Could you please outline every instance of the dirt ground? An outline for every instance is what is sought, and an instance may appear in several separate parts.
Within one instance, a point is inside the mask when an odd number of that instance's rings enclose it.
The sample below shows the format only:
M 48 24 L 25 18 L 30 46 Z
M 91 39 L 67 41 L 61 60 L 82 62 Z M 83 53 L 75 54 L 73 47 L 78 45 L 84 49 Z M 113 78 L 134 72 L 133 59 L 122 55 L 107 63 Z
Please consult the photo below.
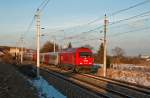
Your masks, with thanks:
M 22 74 L 18 72 L 16 68 L 9 64 L 0 63 L 0 98 L 38 98 L 38 94 L 35 88 L 32 87 L 29 83 L 30 82 L 27 82 L 26 78 L 22 76 Z

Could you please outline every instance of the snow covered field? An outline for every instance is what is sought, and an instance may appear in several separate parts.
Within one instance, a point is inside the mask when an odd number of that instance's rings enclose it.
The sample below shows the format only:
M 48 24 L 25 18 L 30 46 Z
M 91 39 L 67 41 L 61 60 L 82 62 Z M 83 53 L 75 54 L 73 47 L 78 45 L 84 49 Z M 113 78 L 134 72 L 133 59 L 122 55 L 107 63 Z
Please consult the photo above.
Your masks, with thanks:
M 113 67 L 114 69 L 125 70 L 132 71 L 145 72 L 150 72 L 150 65 L 141 66 L 132 64 L 119 64 L 115 65 L 114 63 Z
M 150 88 L 150 66 L 146 65 L 147 66 L 142 66 L 130 64 L 122 64 L 118 65 L 114 65 L 113 68 L 114 69 L 109 69 L 108 72 L 109 77 L 116 79 L 125 81 L 138 84 L 140 85 L 149 86 Z
M 41 98 L 68 98 L 62 94 L 53 87 L 54 86 L 49 85 L 47 81 L 40 76 L 40 78 L 39 79 L 29 80 L 30 83 L 38 90 L 39 96 Z
M 115 66 L 114 64 L 112 68 L 108 68 L 107 71 L 107 77 L 110 78 L 111 78 L 124 81 L 134 83 L 136 84 L 150 87 L 150 65 L 141 66 L 141 65 L 125 64 L 116 64 Z M 98 71 L 97 75 L 103 76 L 103 69 L 100 67 L 101 68 L 99 72 Z M 94 65 L 98 66 L 101 64 L 96 64 Z

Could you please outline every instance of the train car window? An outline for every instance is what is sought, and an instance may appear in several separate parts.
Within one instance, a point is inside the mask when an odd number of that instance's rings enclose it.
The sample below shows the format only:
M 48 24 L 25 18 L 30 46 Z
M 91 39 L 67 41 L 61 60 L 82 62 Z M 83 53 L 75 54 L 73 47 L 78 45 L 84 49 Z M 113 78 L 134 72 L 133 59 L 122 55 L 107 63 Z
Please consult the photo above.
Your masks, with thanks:
M 93 55 L 89 52 L 80 52 L 79 55 L 81 57 L 91 57 Z

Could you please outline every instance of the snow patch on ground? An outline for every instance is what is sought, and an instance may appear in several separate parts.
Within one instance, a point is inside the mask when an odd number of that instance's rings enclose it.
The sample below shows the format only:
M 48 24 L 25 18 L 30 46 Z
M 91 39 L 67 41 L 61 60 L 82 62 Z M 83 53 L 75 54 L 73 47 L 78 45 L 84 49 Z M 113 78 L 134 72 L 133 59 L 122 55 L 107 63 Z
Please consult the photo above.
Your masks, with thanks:
M 141 85 L 147 86 L 150 87 L 150 73 L 148 72 L 144 72 L 134 71 L 128 70 L 130 71 L 126 70 L 112 69 L 108 69 L 107 71 L 108 77 L 119 80 L 127 81 L 128 82 L 135 83 Z
M 53 87 L 54 86 L 49 85 L 47 81 L 40 76 L 38 79 L 30 80 L 28 81 L 38 90 L 39 94 L 39 97 L 42 98 L 68 98 L 62 94 Z
M 150 65 L 145 65 L 145 66 L 133 64 L 113 64 L 112 68 L 108 68 L 107 71 L 107 77 L 110 78 L 111 78 L 124 81 L 134 83 L 136 84 L 145 86 L 150 87 Z M 103 68 L 101 68 L 97 74 L 98 75 L 103 76 Z M 98 63 L 97 65 L 99 65 Z
M 124 70 L 125 72 L 125 70 L 129 71 L 133 71 L 144 72 L 149 72 L 150 68 L 150 65 L 141 66 L 132 64 L 114 64 L 113 67 L 115 69 Z

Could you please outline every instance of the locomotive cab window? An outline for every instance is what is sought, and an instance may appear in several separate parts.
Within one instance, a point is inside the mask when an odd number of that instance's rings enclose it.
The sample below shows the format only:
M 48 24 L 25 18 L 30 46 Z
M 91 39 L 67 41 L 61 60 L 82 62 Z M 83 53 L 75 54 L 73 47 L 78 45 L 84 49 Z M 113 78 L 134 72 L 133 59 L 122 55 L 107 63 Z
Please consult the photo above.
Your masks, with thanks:
M 80 52 L 79 55 L 81 57 L 92 57 L 92 54 L 89 52 Z

